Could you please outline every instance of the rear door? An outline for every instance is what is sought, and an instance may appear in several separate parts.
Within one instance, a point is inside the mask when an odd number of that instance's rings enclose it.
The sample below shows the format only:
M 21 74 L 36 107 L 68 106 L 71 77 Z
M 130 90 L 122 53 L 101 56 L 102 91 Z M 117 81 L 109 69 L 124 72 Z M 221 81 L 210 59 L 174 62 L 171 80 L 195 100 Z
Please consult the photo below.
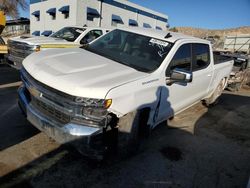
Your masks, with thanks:
M 213 65 L 211 62 L 210 52 L 210 48 L 208 44 L 198 43 L 193 43 L 192 46 L 192 71 L 193 75 L 192 88 L 193 88 L 192 101 L 198 101 L 205 97 L 207 95 L 209 87 L 213 74 Z

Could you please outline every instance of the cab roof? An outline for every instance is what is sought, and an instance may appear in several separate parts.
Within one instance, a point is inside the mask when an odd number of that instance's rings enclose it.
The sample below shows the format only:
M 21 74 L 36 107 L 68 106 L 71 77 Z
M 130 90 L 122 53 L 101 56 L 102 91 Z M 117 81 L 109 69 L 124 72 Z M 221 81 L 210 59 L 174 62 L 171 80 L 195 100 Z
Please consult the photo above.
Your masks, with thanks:
M 123 27 L 125 28 L 117 28 L 119 29 L 130 32 L 132 32 L 143 35 L 156 38 L 159 39 L 169 42 L 173 43 L 177 41 L 178 40 L 183 39 L 187 39 L 196 40 L 197 42 L 208 43 L 209 43 L 209 41 L 202 39 L 191 36 L 185 35 L 181 33 L 179 33 L 168 31 L 159 30 L 146 28 L 138 28 L 140 27 L 132 28 L 131 27 L 127 28 Z

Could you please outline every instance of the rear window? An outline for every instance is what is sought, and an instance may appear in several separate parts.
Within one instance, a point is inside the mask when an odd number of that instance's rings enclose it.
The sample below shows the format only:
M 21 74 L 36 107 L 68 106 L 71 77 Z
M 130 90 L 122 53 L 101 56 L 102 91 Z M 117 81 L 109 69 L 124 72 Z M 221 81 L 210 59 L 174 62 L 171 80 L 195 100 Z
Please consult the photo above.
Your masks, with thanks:
M 205 44 L 201 44 L 195 43 L 193 44 L 192 45 L 193 58 L 192 65 L 192 70 L 194 71 L 202 69 L 207 67 L 210 63 L 210 56 L 209 45 Z

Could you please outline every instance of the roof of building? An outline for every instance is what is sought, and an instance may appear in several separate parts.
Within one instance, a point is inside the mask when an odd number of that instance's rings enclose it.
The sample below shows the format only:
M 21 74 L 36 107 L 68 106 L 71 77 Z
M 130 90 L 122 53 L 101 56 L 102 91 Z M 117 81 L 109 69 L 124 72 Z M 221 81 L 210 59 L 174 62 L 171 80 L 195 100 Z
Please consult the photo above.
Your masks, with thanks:
M 15 25 L 26 24 L 30 24 L 30 19 L 22 17 L 17 19 L 12 20 L 8 20 L 6 21 L 6 25 Z

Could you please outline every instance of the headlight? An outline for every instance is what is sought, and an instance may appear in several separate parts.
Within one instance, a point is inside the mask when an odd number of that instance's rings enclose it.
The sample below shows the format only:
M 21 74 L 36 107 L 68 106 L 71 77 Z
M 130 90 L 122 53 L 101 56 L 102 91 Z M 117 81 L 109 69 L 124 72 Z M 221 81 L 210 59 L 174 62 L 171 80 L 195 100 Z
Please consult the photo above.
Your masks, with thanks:
M 34 50 L 35 52 L 39 52 L 40 51 L 40 47 L 41 46 L 37 45 Z
M 41 51 L 40 50 L 40 45 L 35 45 L 28 48 L 32 49 L 32 51 L 37 52 Z
M 86 107 L 90 107 L 101 108 L 107 109 L 111 106 L 112 102 L 112 99 L 98 99 L 88 98 L 80 97 L 76 97 L 75 100 L 76 103 L 81 104 Z
M 107 110 L 103 108 L 99 108 L 87 107 L 83 107 L 82 111 L 82 115 L 90 117 L 101 118 L 107 115 Z

